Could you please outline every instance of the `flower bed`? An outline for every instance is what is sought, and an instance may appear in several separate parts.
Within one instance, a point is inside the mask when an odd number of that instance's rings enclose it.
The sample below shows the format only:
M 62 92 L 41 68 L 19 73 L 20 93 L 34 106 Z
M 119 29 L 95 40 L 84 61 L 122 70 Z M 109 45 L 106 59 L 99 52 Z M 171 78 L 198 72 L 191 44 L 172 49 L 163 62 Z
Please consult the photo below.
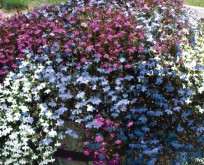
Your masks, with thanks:
M 58 6 L 44 6 L 40 9 L 35 9 L 26 14 L 13 16 L 8 20 L 4 20 L 0 27 L 0 55 L 0 73 L 2 77 L 0 108 L 0 136 L 1 140 L 0 149 L 1 161 L 7 164 L 47 164 L 54 161 L 53 154 L 61 144 L 60 139 L 70 136 L 74 139 L 81 138 L 76 131 L 65 124 L 69 120 L 85 132 L 83 153 L 88 156 L 93 155 L 95 165 L 105 164 L 147 164 L 152 165 L 158 163 L 163 155 L 172 155 L 172 164 L 186 163 L 191 158 L 201 156 L 203 147 L 203 121 L 202 104 L 203 100 L 197 101 L 197 98 L 203 99 L 203 41 L 199 29 L 199 23 L 191 13 L 183 7 L 183 2 L 174 0 L 168 1 L 157 0 L 153 1 L 142 1 L 136 0 L 132 2 L 119 2 L 91 1 L 87 3 L 80 1 L 76 4 L 71 2 L 63 3 Z M 73 158 L 67 158 L 68 162 Z

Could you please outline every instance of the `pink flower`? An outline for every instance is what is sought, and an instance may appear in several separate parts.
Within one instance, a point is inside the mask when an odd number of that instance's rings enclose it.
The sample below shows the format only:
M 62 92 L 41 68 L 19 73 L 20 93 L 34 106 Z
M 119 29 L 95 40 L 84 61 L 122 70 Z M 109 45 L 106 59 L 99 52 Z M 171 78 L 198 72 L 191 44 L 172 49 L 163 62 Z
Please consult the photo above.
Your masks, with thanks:
M 94 121 L 96 125 L 100 127 L 100 126 L 104 125 L 104 120 L 101 115 L 97 115 L 95 120 Z
M 106 120 L 105 124 L 106 122 L 106 126 L 109 126 L 114 123 L 112 121 L 108 119 L 109 120 Z
M 179 22 L 181 20 L 178 18 L 176 18 L 176 22 Z
M 107 38 L 109 41 L 112 41 L 113 36 L 112 35 L 108 35 Z
M 116 123 L 114 124 L 115 128 L 117 128 L 121 125 L 118 123 Z
M 183 64 L 182 58 L 181 60 L 180 58 L 178 63 L 180 64 Z
M 83 57 L 79 60 L 82 62 L 87 62 L 87 58 L 85 57 Z
M 78 6 L 77 9 L 77 11 L 82 11 L 84 9 L 80 6 Z
M 67 162 L 72 162 L 74 160 L 70 157 L 66 158 Z
M 98 47 L 100 47 L 102 43 L 100 42 L 99 42 L 95 45 Z
M 65 49 L 66 54 L 67 53 L 71 52 L 71 49 L 67 48 L 68 49 Z
M 125 67 L 126 68 L 131 68 L 131 65 L 130 64 L 126 64 Z
M 102 65 L 104 66 L 102 67 L 108 68 L 110 66 L 108 65 L 110 64 L 106 63 Z
M 108 152 L 106 151 L 108 150 L 103 147 L 99 149 L 100 154 L 101 153 L 103 153 Z
M 96 56 L 94 57 L 101 58 L 102 56 L 102 55 L 98 53 L 94 55 Z
M 87 48 L 88 53 L 89 52 L 93 50 L 94 46 L 93 45 L 89 45 Z
M 121 144 L 121 140 L 117 140 L 116 139 L 115 144 Z
M 104 122 L 98 119 L 96 119 L 95 122 L 96 125 L 100 127 L 105 124 L 104 123 Z
M 99 143 L 97 142 L 103 142 L 104 138 L 100 135 L 99 135 L 95 137 L 95 142 Z
M 82 64 L 78 63 L 77 62 L 76 67 L 80 67 L 81 65 Z
M 170 11 L 171 16 L 172 15 L 175 15 L 175 12 L 174 11 Z
M 113 64 L 113 68 L 114 66 L 115 68 L 119 65 L 117 64 Z
M 84 145 L 89 145 L 89 142 L 84 142 Z
M 117 159 L 112 160 L 108 161 L 108 165 L 118 165 L 119 164 L 119 160 Z
M 16 64 L 13 64 L 10 66 L 14 69 L 18 67 Z
M 129 21 L 128 21 L 124 23 L 124 26 L 130 26 L 131 25 Z
M 106 54 L 105 53 L 104 58 L 108 58 L 109 56 L 110 55 Z
M 172 22 L 172 19 L 168 19 L 168 22 Z
M 84 155 L 88 155 L 86 156 L 90 155 L 90 151 L 88 149 L 84 149 L 86 150 L 83 150 Z
M 134 50 L 132 49 L 127 49 L 127 52 L 130 53 L 134 53 Z
M 112 139 L 116 136 L 113 134 L 114 133 L 110 134 L 110 138 Z
M 129 127 L 133 126 L 134 122 L 133 121 L 129 121 L 127 125 L 127 127 Z
M 144 36 L 141 34 L 139 34 L 139 38 L 140 40 L 144 40 Z
M 107 145 L 107 143 L 106 142 L 102 142 L 101 145 L 103 147 Z
M 113 70 L 113 69 L 109 67 L 107 70 L 108 72 L 112 72 Z
M 120 155 L 116 153 L 116 154 L 113 155 L 114 157 L 119 159 L 120 157 Z
M 140 52 L 144 51 L 144 48 L 142 46 L 139 46 L 139 51 L 142 51 Z

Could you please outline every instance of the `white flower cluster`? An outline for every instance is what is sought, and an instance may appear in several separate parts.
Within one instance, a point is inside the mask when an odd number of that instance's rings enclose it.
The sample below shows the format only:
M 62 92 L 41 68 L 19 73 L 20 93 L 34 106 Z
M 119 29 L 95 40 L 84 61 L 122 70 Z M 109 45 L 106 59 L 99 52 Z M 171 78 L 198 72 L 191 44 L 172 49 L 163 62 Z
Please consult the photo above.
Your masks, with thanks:
M 37 65 L 33 64 L 29 61 L 23 61 L 20 66 L 18 71 L 12 72 L 7 76 L 3 85 L 0 85 L 0 137 L 1 141 L 0 148 L 0 160 L 5 164 L 10 164 L 14 165 L 21 164 L 32 164 L 34 161 L 41 165 L 46 164 L 54 161 L 52 155 L 60 144 L 61 143 L 57 143 L 57 123 L 52 116 L 52 110 L 48 108 L 46 103 L 42 100 L 48 96 L 46 89 L 49 89 L 44 82 L 38 82 L 39 74 L 44 68 L 41 64 Z

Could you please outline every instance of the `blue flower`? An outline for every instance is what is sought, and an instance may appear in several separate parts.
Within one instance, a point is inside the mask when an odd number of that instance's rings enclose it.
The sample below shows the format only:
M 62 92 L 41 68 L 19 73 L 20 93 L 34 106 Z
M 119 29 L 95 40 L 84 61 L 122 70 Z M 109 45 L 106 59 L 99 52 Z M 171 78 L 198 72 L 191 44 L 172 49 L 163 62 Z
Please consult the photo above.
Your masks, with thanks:
M 156 158 L 152 158 L 154 159 L 150 159 L 152 160 L 148 162 L 148 165 L 155 165 L 156 161 Z
M 87 101 L 90 102 L 93 104 L 98 105 L 102 102 L 99 98 L 91 98 Z
M 84 98 L 85 92 L 81 91 L 83 92 L 78 93 L 76 97 L 82 99 Z
M 150 130 L 150 128 L 146 127 L 144 127 L 140 128 L 146 132 L 149 132 Z
M 162 77 L 157 77 L 155 84 L 158 85 L 159 85 L 163 82 Z
M 78 134 L 77 136 L 76 132 L 75 132 L 71 129 L 69 127 L 65 133 L 69 135 L 75 139 L 78 138 Z
M 170 109 L 166 109 L 165 112 L 169 115 L 173 113 Z
M 155 112 L 155 116 L 162 116 L 163 114 L 163 112 L 158 110 Z
M 178 143 L 178 142 L 179 141 L 175 140 L 169 143 L 176 149 L 180 148 L 184 145 Z
M 144 123 L 148 120 L 147 119 L 144 115 L 142 116 L 137 120 L 139 120 L 143 123 Z
M 184 130 L 180 125 L 180 123 L 177 128 L 177 131 L 182 132 Z

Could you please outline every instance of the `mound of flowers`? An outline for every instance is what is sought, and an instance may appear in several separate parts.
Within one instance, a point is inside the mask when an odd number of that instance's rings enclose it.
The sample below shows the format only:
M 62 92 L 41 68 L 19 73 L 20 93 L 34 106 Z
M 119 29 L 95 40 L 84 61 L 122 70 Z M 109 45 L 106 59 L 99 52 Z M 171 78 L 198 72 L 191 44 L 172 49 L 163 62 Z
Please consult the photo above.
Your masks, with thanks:
M 93 161 L 94 165 L 110 164 L 153 165 L 160 162 L 163 156 L 173 164 L 179 164 L 187 162 L 192 158 L 201 156 L 203 148 L 203 111 L 202 107 L 204 86 L 203 63 L 203 48 L 204 42 L 199 28 L 200 24 L 194 15 L 184 7 L 182 1 L 174 0 L 169 1 L 161 0 L 147 1 L 136 0 L 132 1 L 89 1 L 67 2 L 57 6 L 45 5 L 40 9 L 35 9 L 26 14 L 16 15 L 7 20 L 3 20 L 0 26 L 0 73 L 2 77 L 2 84 L 0 88 L 0 161 L 5 164 L 47 164 L 54 161 L 54 153 L 61 144 L 60 140 L 70 135 L 74 139 L 80 138 L 76 131 L 64 123 L 71 121 L 85 132 L 83 153 L 88 156 L 93 154 Z

